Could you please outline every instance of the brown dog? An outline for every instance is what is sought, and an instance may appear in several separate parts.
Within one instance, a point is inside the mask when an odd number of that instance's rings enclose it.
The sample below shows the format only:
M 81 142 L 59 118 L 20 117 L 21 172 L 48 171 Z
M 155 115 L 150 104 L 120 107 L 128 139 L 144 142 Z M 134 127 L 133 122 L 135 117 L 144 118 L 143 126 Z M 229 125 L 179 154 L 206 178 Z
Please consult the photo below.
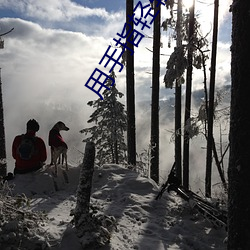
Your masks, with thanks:
M 62 163 L 63 165 L 65 159 L 66 170 L 68 170 L 67 159 L 67 151 L 68 147 L 66 143 L 63 139 L 60 133 L 60 131 L 67 131 L 70 129 L 62 122 L 60 121 L 56 123 L 50 131 L 49 134 L 49 145 L 51 149 L 51 161 L 50 165 L 54 165 L 55 167 L 55 175 L 57 175 L 57 170 L 58 158 L 59 160 L 61 155 L 62 157 Z

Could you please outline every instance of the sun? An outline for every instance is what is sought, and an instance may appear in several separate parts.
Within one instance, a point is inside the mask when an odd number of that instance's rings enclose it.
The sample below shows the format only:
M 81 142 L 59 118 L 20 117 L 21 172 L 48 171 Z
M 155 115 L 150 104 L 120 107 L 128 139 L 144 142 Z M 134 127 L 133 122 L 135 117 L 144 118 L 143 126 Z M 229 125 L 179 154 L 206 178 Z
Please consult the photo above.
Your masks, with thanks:
M 183 5 L 188 9 L 193 6 L 193 0 L 183 0 Z

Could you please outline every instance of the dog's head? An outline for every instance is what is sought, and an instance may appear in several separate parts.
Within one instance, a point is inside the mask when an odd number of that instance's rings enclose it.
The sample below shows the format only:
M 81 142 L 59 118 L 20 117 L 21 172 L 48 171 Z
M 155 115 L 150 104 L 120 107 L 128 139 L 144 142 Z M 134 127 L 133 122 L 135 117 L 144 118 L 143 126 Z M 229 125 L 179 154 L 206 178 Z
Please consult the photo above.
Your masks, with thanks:
M 54 128 L 58 129 L 59 131 L 64 130 L 64 131 L 68 131 L 70 129 L 61 121 L 57 122 L 54 126 Z

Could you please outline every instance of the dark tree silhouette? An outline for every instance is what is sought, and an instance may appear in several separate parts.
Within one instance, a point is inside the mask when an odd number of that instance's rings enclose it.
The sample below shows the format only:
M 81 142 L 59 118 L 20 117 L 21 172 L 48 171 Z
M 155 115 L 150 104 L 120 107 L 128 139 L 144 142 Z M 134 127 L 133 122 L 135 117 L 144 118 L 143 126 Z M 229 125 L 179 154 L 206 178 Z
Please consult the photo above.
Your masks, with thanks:
M 1 71 L 1 67 L 0 70 L 0 176 L 6 176 L 7 172 L 7 166 L 6 151 L 5 136 L 4 117 L 3 103 L 2 92 L 2 88 Z M 12 29 L 4 33 L 0 34 L 0 49 L 3 49 L 4 47 L 4 42 L 1 38 L 1 36 L 4 36 L 8 34 L 14 30 L 14 28 L 12 28 Z
M 218 26 L 218 18 L 219 4 L 219 0 L 215 0 L 214 3 L 214 17 L 213 30 L 212 47 L 211 58 L 210 79 L 209 96 L 208 115 L 207 148 L 206 167 L 205 188 L 205 193 L 207 197 L 211 197 L 211 186 L 212 164 L 212 155 L 214 139 L 213 138 L 213 129 L 214 107 L 214 100 L 215 84 L 216 66 L 217 48 Z
M 194 13 L 195 5 L 195 0 L 193 0 L 193 3 L 189 10 L 190 14 L 189 13 L 188 44 L 189 42 L 187 59 L 188 67 L 187 65 L 186 84 L 186 90 L 185 111 L 185 127 L 189 126 L 190 121 L 191 101 L 192 86 L 193 58 L 193 49 L 194 51 L 193 43 L 194 31 L 195 17 Z M 183 186 L 187 189 L 189 189 L 189 146 L 190 138 L 189 133 L 187 129 L 185 129 L 184 132 L 183 154 Z
M 78 228 L 88 221 L 90 216 L 89 214 L 90 200 L 92 184 L 92 179 L 94 170 L 95 150 L 95 144 L 92 142 L 87 142 L 86 145 L 85 149 L 85 153 L 82 166 L 81 167 L 79 182 L 77 190 L 77 200 L 74 215 L 75 226 Z M 82 220 L 79 219 L 81 218 Z
M 182 118 L 181 109 L 181 102 L 182 88 L 180 80 L 176 80 L 175 93 L 175 153 L 176 173 L 178 178 L 182 183 L 182 158 L 181 133 L 181 116 Z M 178 0 L 177 13 L 177 17 L 176 28 L 177 38 L 176 42 L 177 44 L 177 48 L 182 46 L 182 0 Z
M 127 136 L 128 164 L 131 165 L 136 165 L 136 135 L 135 114 L 135 95 L 134 84 L 135 86 L 134 79 L 134 55 L 129 51 L 134 51 L 134 47 L 132 43 L 128 41 L 126 43 L 129 48 L 126 52 L 126 84 L 127 112 Z M 133 16 L 134 2 L 133 0 L 126 0 L 126 12 L 127 16 L 126 18 L 126 22 L 130 24 L 132 28 L 132 31 L 134 26 L 133 21 L 130 20 L 129 16 Z M 127 25 L 127 32 L 129 32 L 129 28 Z M 130 36 L 127 36 L 127 40 L 128 38 Z
M 6 153 L 5 136 L 4 118 L 3 102 L 2 95 L 2 87 L 1 72 L 1 68 L 0 71 L 0 176 L 5 177 L 7 173 L 7 168 Z
M 160 29 L 161 23 L 160 25 L 161 17 L 160 13 L 161 11 L 161 4 L 155 4 L 154 8 L 154 12 L 155 16 L 158 11 L 160 11 L 154 21 L 154 25 L 153 48 L 153 62 L 152 85 L 152 92 L 151 115 L 151 158 L 150 175 L 153 180 L 157 183 L 159 182 L 159 89 L 160 81 L 159 83 L 160 71 Z
M 115 163 L 117 164 L 126 162 L 126 153 L 127 149 L 126 145 L 124 141 L 124 134 L 127 128 L 127 118 L 126 113 L 124 109 L 124 105 L 118 101 L 118 98 L 122 98 L 123 94 L 117 90 L 116 85 L 111 86 L 112 82 L 108 79 L 106 85 L 111 89 L 105 89 L 103 93 L 103 101 L 99 97 L 97 100 L 86 103 L 96 109 L 90 116 L 88 123 L 94 123 L 93 127 L 82 129 L 80 132 L 91 136 L 83 140 L 85 142 L 94 142 L 96 145 L 96 163 L 100 165 L 107 163 Z M 115 75 L 113 71 L 110 76 L 114 79 Z
M 250 86 L 249 82 L 250 76 L 250 64 L 249 60 L 250 56 L 250 35 L 249 31 L 250 23 L 250 17 L 249 13 L 250 9 L 250 0 L 234 0 L 231 8 L 233 17 L 232 18 L 232 43 L 231 50 L 232 54 L 231 69 L 232 84 L 231 101 L 230 134 L 230 151 L 228 175 L 229 181 L 228 217 L 228 250 L 246 250 L 250 249 L 250 194 L 250 123 L 250 109 L 249 100 Z

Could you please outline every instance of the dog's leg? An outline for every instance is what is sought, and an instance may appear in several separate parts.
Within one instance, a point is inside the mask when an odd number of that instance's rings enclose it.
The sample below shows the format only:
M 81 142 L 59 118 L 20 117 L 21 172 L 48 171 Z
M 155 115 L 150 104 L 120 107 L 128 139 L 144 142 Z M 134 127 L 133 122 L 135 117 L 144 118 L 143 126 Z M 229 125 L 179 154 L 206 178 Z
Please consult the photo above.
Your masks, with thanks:
M 58 155 L 57 164 L 60 164 L 61 162 L 61 154 Z
M 63 149 L 61 156 L 62 154 L 63 163 L 65 159 L 65 162 L 66 170 L 62 169 L 63 176 L 66 183 L 69 183 L 69 178 L 67 173 L 68 169 L 67 160 L 67 149 Z
M 50 150 L 51 156 L 51 160 L 50 165 L 53 165 L 54 163 L 53 158 L 54 150 L 54 149 L 51 145 Z
M 67 158 L 67 152 L 65 152 L 64 155 L 65 160 L 66 170 L 66 171 L 70 170 L 68 169 Z
M 57 171 L 58 173 L 57 169 L 58 171 L 57 166 L 57 161 L 60 154 L 59 154 L 57 150 L 54 150 L 53 155 L 53 160 L 55 171 L 55 176 L 57 176 Z
M 55 166 L 55 175 L 57 178 L 57 171 L 58 173 L 57 168 L 57 164 L 55 164 L 54 168 Z
M 65 147 L 62 151 L 61 156 L 62 154 L 62 165 L 63 165 L 65 161 L 65 166 L 67 171 L 68 171 L 67 156 L 67 150 Z
M 65 155 L 63 151 L 61 154 L 62 163 L 62 167 L 63 166 L 65 159 Z

